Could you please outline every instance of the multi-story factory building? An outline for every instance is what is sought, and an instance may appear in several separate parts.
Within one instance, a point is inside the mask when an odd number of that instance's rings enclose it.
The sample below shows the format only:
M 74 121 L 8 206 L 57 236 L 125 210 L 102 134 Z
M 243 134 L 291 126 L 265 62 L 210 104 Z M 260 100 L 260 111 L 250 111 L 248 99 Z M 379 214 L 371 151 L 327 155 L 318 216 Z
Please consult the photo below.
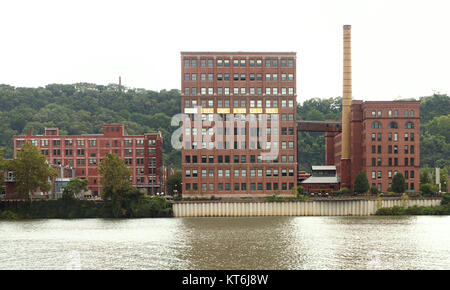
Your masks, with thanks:
M 338 175 L 346 174 L 351 176 L 343 178 L 351 181 L 350 187 L 354 182 L 356 176 L 360 171 L 364 171 L 369 181 L 370 186 L 375 187 L 381 192 L 387 192 L 392 183 L 393 176 L 397 173 L 403 173 L 408 192 L 418 192 L 420 180 L 420 101 L 364 101 L 353 100 L 351 107 L 351 139 L 350 148 L 351 169 L 348 173 L 341 171 L 341 162 L 342 134 L 337 134 L 334 139 L 335 151 L 335 160 L 327 160 L 327 164 L 336 164 Z
M 59 135 L 59 128 L 45 128 L 43 135 L 32 135 L 30 131 L 26 136 L 14 136 L 14 156 L 16 157 L 17 153 L 26 142 L 30 142 L 38 148 L 45 155 L 48 162 L 53 165 L 61 165 L 75 168 L 75 177 L 89 180 L 88 188 L 91 190 L 93 196 L 100 196 L 101 190 L 101 186 L 100 181 L 101 177 L 98 171 L 98 165 L 107 154 L 117 154 L 127 165 L 131 169 L 133 186 L 144 190 L 149 194 L 159 193 L 163 185 L 162 174 L 162 145 L 163 139 L 161 133 L 151 133 L 137 136 L 127 135 L 123 124 L 107 124 L 103 126 L 103 134 L 94 134 L 75 136 L 69 136 Z
M 296 92 L 296 54 L 292 52 L 283 53 L 273 52 L 181 52 L 182 112 L 189 119 L 183 123 L 182 160 L 183 196 L 257 196 L 270 195 L 275 193 L 286 194 L 290 193 L 290 189 L 296 185 L 297 171 Z

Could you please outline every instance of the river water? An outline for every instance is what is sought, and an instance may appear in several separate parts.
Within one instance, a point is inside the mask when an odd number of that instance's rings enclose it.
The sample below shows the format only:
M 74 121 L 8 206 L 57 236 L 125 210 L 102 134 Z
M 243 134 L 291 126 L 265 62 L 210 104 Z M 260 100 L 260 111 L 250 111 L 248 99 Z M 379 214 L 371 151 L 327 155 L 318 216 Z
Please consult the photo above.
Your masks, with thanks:
M 450 269 L 450 217 L 427 216 L 409 217 L 276 217 L 132 219 L 121 220 L 101 219 L 6 221 L 0 221 L 0 269 L 208 269 Z

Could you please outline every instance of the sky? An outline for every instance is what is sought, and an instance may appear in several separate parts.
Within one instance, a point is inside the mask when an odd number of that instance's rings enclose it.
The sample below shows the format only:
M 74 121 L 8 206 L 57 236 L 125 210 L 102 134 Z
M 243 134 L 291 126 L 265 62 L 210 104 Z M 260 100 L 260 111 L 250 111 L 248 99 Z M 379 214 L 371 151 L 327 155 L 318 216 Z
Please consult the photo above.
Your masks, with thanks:
M 353 98 L 364 100 L 390 100 L 431 95 L 435 92 L 450 93 L 450 0 L 326 0 L 268 1 L 234 0 L 144 1 L 130 0 L 114 1 L 78 0 L 50 1 L 1 0 L 0 8 L 0 83 L 23 87 L 38 87 L 53 83 L 68 84 L 82 82 L 101 84 L 117 83 L 120 75 L 124 86 L 158 91 L 162 89 L 181 89 L 180 51 L 292 51 L 297 53 L 297 93 L 299 102 L 315 97 L 326 98 L 342 96 L 342 25 L 351 24 L 352 31 Z

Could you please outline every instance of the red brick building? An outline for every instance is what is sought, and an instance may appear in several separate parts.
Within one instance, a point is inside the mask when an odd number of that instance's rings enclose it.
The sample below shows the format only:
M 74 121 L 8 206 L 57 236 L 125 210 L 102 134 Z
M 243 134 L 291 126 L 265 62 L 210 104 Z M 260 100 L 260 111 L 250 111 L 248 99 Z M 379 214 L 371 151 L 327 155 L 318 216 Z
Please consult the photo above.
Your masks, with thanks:
M 290 188 L 296 185 L 297 171 L 296 88 L 296 53 L 292 52 L 283 53 L 273 52 L 181 52 L 181 64 L 182 112 L 188 116 L 189 122 L 183 122 L 183 141 L 182 158 L 183 196 L 258 196 L 271 195 L 278 191 L 282 194 L 290 194 Z
M 94 196 L 99 196 L 101 192 L 100 176 L 98 172 L 98 165 L 108 153 L 116 154 L 125 161 L 132 173 L 132 182 L 134 187 L 146 190 L 149 195 L 160 191 L 163 183 L 162 174 L 162 144 L 163 140 L 160 132 L 134 136 L 126 134 L 124 125 L 120 124 L 107 124 L 103 126 L 103 134 L 95 134 L 75 136 L 67 136 L 59 135 L 59 128 L 46 128 L 43 135 L 32 135 L 30 131 L 27 136 L 14 136 L 14 156 L 16 156 L 18 151 L 26 142 L 30 142 L 39 148 L 41 152 L 45 155 L 49 163 L 53 165 L 61 165 L 75 167 L 75 177 L 89 180 L 89 188 Z
M 398 172 L 402 173 L 405 177 L 408 191 L 413 192 L 419 192 L 420 172 L 420 101 L 358 101 L 354 100 L 351 105 L 351 164 L 350 177 L 352 186 L 357 174 L 361 171 L 365 171 L 370 185 L 378 188 L 382 192 L 387 192 L 392 183 L 393 176 Z M 329 154 L 326 155 L 326 165 L 335 164 L 339 176 L 341 176 L 341 159 L 342 133 L 335 133 L 334 142 L 334 160 L 330 160 Z M 327 149 L 332 139 L 327 138 Z

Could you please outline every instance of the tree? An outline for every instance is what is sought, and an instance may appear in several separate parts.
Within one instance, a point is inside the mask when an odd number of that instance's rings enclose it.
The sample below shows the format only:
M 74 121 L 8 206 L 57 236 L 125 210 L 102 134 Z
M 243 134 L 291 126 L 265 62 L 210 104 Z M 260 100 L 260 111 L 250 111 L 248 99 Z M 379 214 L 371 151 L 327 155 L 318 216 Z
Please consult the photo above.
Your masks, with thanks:
M 307 192 L 305 192 L 305 188 L 302 186 L 297 186 L 297 196 L 302 195 L 303 195 Z
M 366 176 L 365 171 L 360 171 L 356 177 L 355 179 L 354 186 L 354 192 L 358 194 L 362 194 L 367 192 L 369 189 L 370 188 L 368 180 Z
M 406 186 L 405 179 L 402 173 L 398 173 L 394 175 L 392 182 L 392 188 L 393 192 L 398 193 L 404 193 L 406 189 Z
M 102 176 L 101 180 L 102 188 L 102 198 L 105 200 L 110 200 L 112 204 L 112 213 L 114 217 L 125 217 L 132 207 L 130 204 L 143 196 L 138 190 L 132 188 L 132 184 L 130 180 L 131 176 L 131 171 L 119 157 L 115 154 L 108 154 L 99 165 L 99 172 Z
M 3 158 L 3 151 L 0 147 L 0 193 L 3 193 L 4 189 L 4 185 L 5 177 L 4 179 L 6 168 L 6 162 Z
M 432 183 L 429 171 L 429 168 L 424 168 L 421 173 L 420 176 L 420 183 L 423 184 L 428 184 Z
M 88 180 L 84 179 L 74 178 L 72 178 L 64 188 L 63 191 L 62 197 L 68 199 L 72 199 L 79 195 L 82 191 L 87 191 L 88 189 Z
M 423 196 L 430 196 L 435 193 L 438 192 L 438 187 L 437 185 L 429 184 L 420 184 L 420 192 L 421 192 Z
M 125 165 L 124 161 L 119 158 L 117 154 L 107 154 L 106 156 L 100 164 L 98 170 L 102 177 L 100 181 L 102 185 L 102 198 L 106 200 L 112 198 L 115 194 L 120 193 L 126 192 L 132 188 L 132 184 L 130 180 L 131 176 L 131 172 L 129 168 Z
M 170 176 L 166 179 L 166 186 L 167 194 L 182 196 L 182 177 L 181 172 L 176 172 L 176 173 Z
M 370 189 L 370 193 L 373 195 L 375 195 L 379 193 L 378 190 L 378 188 L 374 186 L 373 185 Z
M 10 162 L 12 170 L 14 171 L 14 176 L 16 184 L 16 188 L 19 193 L 27 194 L 32 201 L 32 193 L 38 188 L 45 193 L 51 189 L 51 185 L 49 181 L 57 176 L 57 172 L 49 166 L 44 155 L 39 152 L 38 148 L 27 142 L 17 154 L 17 158 Z

